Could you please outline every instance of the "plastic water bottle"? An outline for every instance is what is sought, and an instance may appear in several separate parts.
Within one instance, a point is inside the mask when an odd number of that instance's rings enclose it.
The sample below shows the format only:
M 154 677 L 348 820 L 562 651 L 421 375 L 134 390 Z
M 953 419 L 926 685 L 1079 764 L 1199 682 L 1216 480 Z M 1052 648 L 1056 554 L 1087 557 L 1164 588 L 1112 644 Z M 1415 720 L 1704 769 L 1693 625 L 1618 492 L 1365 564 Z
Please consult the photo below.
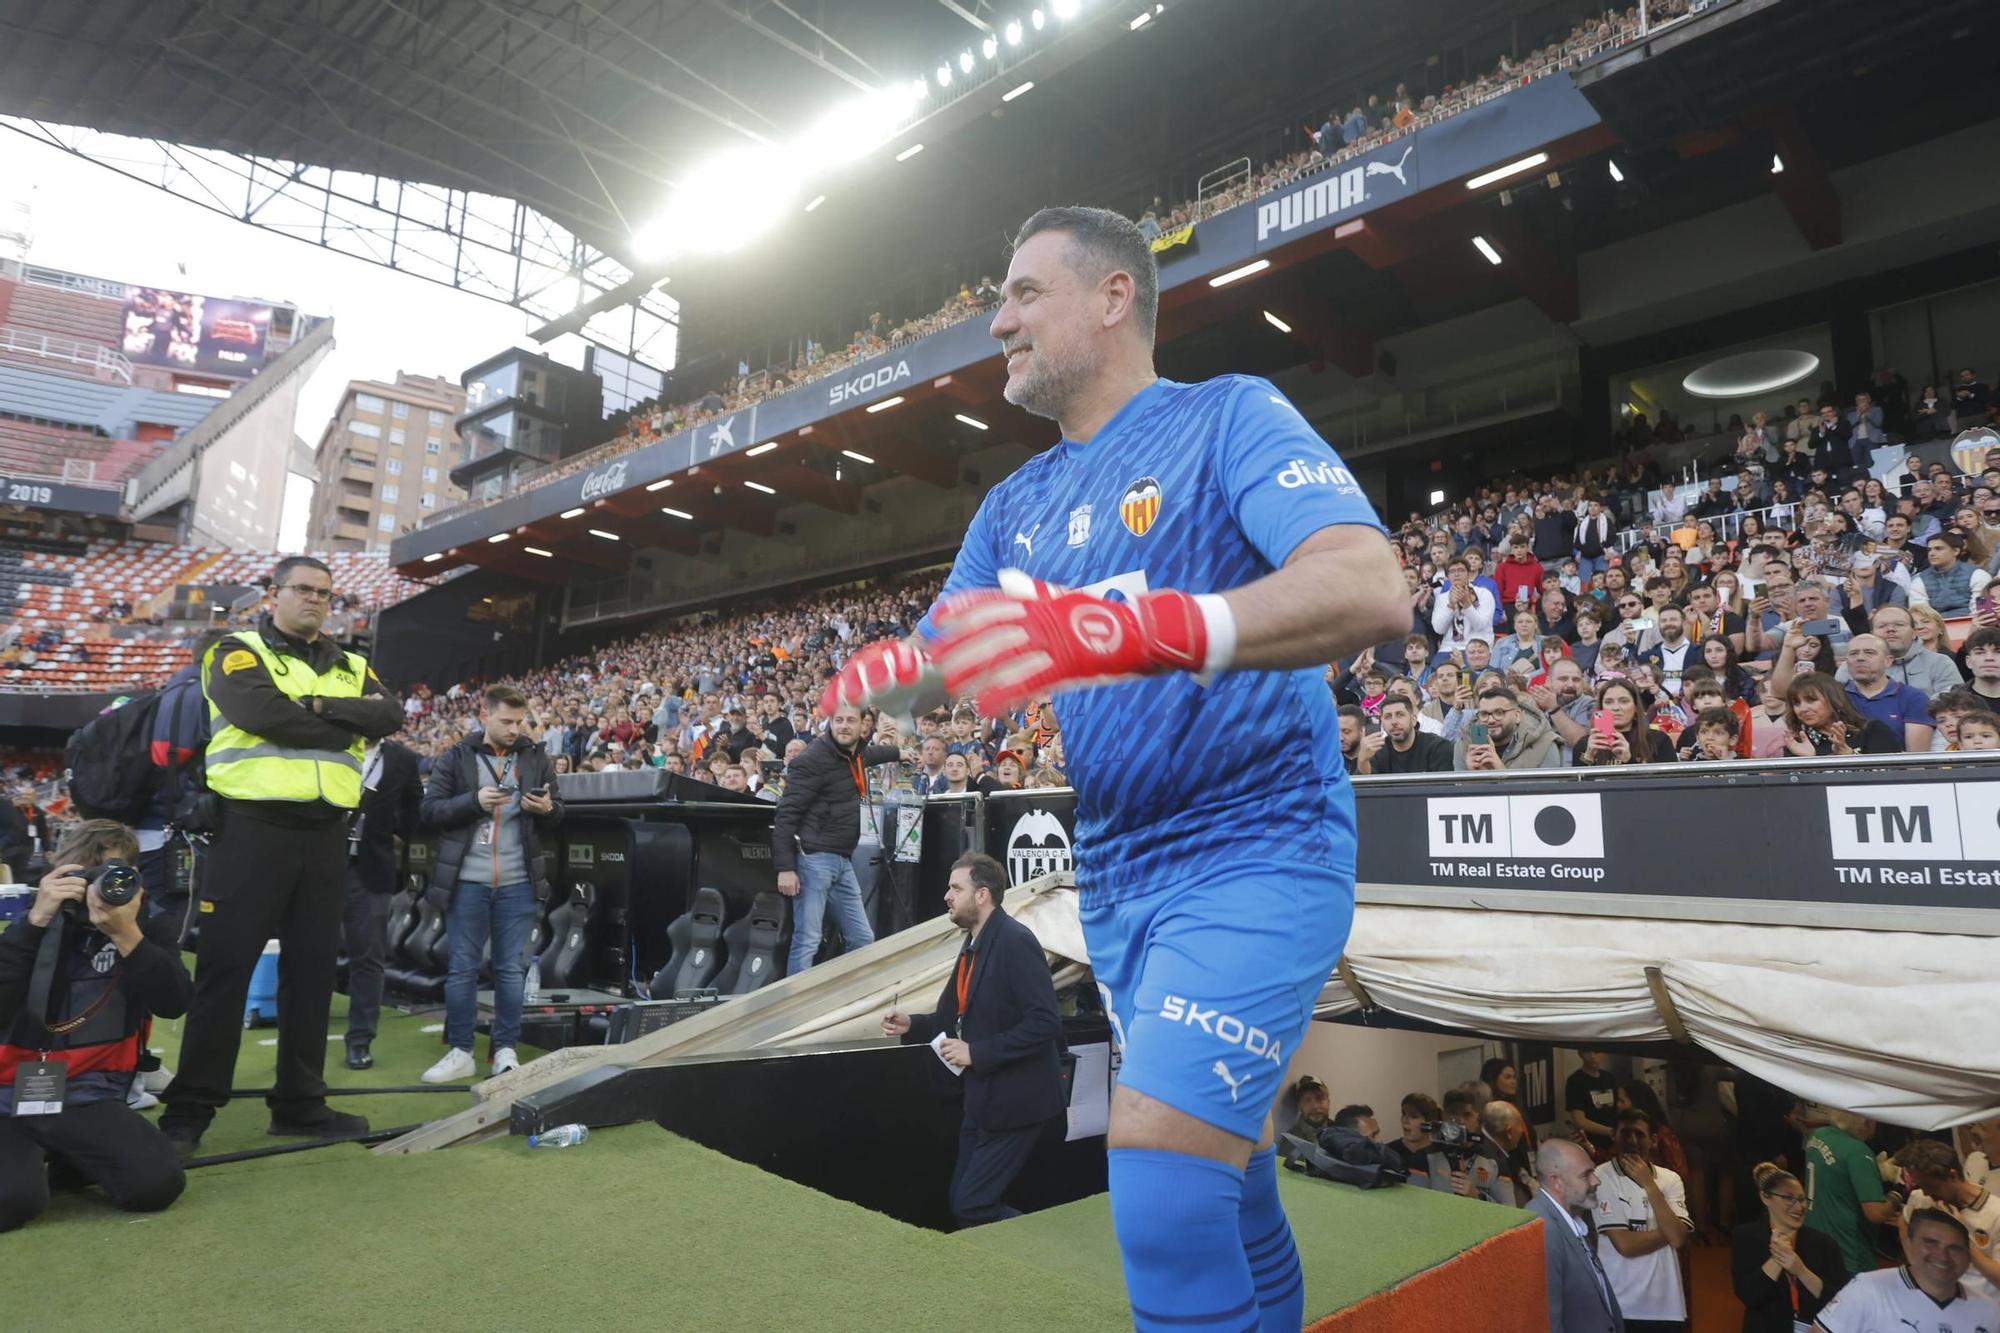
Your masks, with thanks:
M 528 1148 L 562 1148 L 581 1144 L 587 1141 L 590 1132 L 583 1124 L 571 1123 L 556 1127 L 540 1134 L 532 1134 L 527 1137 Z
M 540 1000 L 540 984 L 538 960 L 531 957 L 525 970 L 523 988 L 523 1006 L 538 1004 Z

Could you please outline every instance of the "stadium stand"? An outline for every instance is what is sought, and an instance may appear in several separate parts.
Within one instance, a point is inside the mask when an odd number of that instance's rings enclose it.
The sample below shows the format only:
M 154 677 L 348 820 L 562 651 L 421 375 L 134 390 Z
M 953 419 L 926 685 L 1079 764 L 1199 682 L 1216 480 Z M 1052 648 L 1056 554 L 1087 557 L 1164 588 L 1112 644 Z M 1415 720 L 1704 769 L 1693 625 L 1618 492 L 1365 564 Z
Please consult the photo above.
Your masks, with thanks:
M 269 576 L 270 555 L 118 538 L 73 545 L 0 539 L 0 691 L 120 692 L 155 686 L 188 661 L 191 643 L 200 628 L 193 622 L 167 623 L 176 588 L 253 590 Z M 368 631 L 376 611 L 425 587 L 394 574 L 380 553 L 338 552 L 321 556 L 330 566 L 342 600 L 330 629 L 343 637 Z
M 1389 97 L 1378 117 L 1335 148 L 1330 138 L 1340 127 L 1330 123 L 1326 134 L 1308 129 L 1311 146 L 1243 171 L 1239 184 L 1168 207 L 1159 200 L 1138 215 L 1143 229 L 1156 238 L 1262 197 L 1515 89 L 1636 40 L 1641 30 L 1637 6 L 1605 13 L 1597 24 L 1577 24 L 1564 41 L 1533 50 L 1517 62 L 1503 57 L 1490 72 L 1410 106 L 1407 98 Z M 977 287 L 966 281 L 942 307 L 897 321 L 886 321 L 879 310 L 841 342 L 810 333 L 798 341 L 802 349 L 791 362 L 731 376 L 721 388 L 693 401 L 668 406 L 656 400 L 641 401 L 616 420 L 617 436 L 603 444 L 544 468 L 513 491 L 532 489 L 601 465 L 656 440 L 752 405 L 766 397 L 837 374 L 871 357 L 991 312 L 999 294 L 984 276 Z M 1662 0 L 1648 6 L 1656 25 L 1689 12 L 1686 0 Z M 438 510 L 420 525 L 424 527 L 497 501 L 499 495 Z

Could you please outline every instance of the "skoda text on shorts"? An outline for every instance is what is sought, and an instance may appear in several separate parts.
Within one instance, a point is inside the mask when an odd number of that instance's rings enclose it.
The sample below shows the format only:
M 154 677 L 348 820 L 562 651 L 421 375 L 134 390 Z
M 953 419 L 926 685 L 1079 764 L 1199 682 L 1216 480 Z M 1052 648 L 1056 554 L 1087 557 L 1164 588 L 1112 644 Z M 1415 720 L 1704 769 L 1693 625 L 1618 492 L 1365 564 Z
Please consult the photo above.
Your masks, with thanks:
M 1269 1116 L 1285 1066 L 1346 938 L 1354 901 L 1354 811 L 1324 665 L 1408 628 L 1403 579 L 1368 500 L 1333 450 L 1269 382 L 1239 375 L 1186 384 L 1158 378 L 1151 363 L 1158 274 L 1134 224 L 1100 209 L 1044 209 L 1022 228 L 992 330 L 1007 359 L 1007 400 L 1061 424 L 1063 440 L 994 488 L 975 515 L 942 594 L 911 643 L 858 652 L 828 691 L 827 702 L 868 697 L 890 707 L 936 679 L 991 713 L 1055 693 L 1077 805 L 1075 860 L 1086 944 L 1124 1050 L 1108 1137 L 1113 1215 L 1138 1328 L 1299 1328 L 1304 1287 L 1277 1193 Z M 1173 754 L 1187 735 L 1217 736 L 1243 752 L 1196 775 Z M 1262 736 L 1272 724 L 1311 741 L 1287 753 L 1281 781 L 1258 769 Z

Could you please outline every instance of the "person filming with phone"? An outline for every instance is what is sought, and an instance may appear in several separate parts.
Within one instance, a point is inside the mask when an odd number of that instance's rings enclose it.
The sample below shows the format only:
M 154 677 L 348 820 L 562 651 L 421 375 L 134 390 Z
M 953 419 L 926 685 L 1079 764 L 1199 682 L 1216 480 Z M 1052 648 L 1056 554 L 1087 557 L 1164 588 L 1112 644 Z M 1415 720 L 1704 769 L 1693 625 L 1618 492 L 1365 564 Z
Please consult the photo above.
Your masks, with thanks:
M 195 987 L 180 958 L 176 919 L 148 915 L 137 862 L 140 848 L 132 830 L 112 820 L 88 820 L 74 827 L 53 853 L 54 870 L 42 880 L 26 917 L 0 936 L 0 1199 L 0 1232 L 17 1229 L 49 1205 L 49 1160 L 100 1188 L 117 1207 L 138 1213 L 165 1209 L 183 1193 L 185 1175 L 172 1141 L 126 1104 L 151 1016 L 178 1017 L 187 1011 Z
M 495 1007 L 490 1042 L 490 1069 L 495 1076 L 517 1067 L 527 949 L 537 899 L 548 894 L 548 881 L 541 862 L 542 836 L 553 834 L 564 815 L 550 756 L 526 736 L 526 696 L 510 685 L 495 685 L 484 691 L 480 727 L 436 759 L 421 806 L 423 824 L 439 832 L 434 883 L 451 895 L 447 921 L 450 965 L 446 989 L 445 1055 L 421 1075 L 425 1083 L 454 1083 L 473 1076 L 478 971 L 490 934 Z

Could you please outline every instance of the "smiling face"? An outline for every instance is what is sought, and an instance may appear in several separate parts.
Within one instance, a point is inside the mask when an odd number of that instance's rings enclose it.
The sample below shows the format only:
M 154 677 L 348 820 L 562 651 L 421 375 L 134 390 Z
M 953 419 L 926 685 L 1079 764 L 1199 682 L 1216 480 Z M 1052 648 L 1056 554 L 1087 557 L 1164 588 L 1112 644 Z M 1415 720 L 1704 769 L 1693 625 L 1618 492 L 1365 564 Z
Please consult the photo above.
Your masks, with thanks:
M 1107 364 L 1112 338 L 1130 335 L 1124 323 L 1131 319 L 1129 277 L 1121 295 L 1114 281 L 1120 275 L 1086 276 L 1089 265 L 1068 231 L 1040 231 L 1015 251 L 1003 289 L 1004 298 L 990 325 L 991 335 L 1001 343 L 1008 373 L 1003 395 L 1009 402 L 1037 415 L 1058 420 Z

